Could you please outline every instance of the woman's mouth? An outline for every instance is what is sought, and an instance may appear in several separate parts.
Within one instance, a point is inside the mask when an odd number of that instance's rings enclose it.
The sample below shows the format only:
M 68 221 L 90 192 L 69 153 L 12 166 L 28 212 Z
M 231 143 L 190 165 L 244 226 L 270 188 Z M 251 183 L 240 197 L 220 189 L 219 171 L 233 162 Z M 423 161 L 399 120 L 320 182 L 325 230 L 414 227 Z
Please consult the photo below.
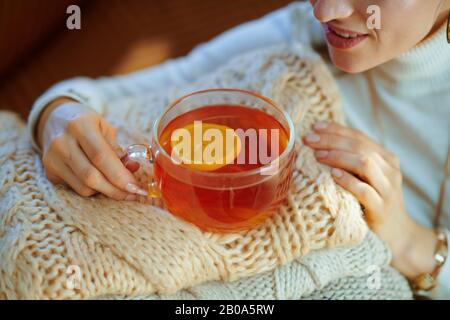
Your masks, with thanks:
M 335 27 L 328 24 L 324 24 L 324 27 L 327 40 L 330 45 L 338 49 L 349 49 L 354 47 L 369 37 L 369 35 L 356 32 Z

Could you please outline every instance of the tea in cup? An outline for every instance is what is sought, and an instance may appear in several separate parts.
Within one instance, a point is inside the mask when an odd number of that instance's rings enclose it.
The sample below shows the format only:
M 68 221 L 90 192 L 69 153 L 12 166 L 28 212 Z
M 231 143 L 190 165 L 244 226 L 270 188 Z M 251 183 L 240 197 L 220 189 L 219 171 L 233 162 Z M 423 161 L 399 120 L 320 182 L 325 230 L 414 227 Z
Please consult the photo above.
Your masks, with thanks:
M 154 123 L 151 145 L 133 145 L 127 148 L 126 167 L 135 167 L 132 171 L 141 178 L 149 191 L 149 196 L 161 198 L 166 208 L 174 215 L 196 225 L 203 230 L 214 232 L 234 232 L 255 227 L 276 212 L 285 199 L 289 188 L 295 154 L 294 150 L 295 136 L 291 118 L 271 100 L 252 92 L 235 89 L 211 89 L 190 94 L 176 101 Z

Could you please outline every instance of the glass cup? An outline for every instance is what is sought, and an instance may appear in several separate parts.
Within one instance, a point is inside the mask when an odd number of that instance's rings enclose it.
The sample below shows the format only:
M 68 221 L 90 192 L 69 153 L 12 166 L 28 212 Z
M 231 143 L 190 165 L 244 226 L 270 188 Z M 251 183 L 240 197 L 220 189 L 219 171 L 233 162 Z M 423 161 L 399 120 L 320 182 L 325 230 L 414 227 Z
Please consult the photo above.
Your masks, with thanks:
M 289 188 L 295 154 L 294 149 L 295 137 L 293 123 L 289 116 L 271 100 L 253 92 L 236 89 L 213 89 L 191 93 L 175 101 L 154 123 L 150 145 L 133 145 L 128 147 L 125 165 L 132 171 L 144 188 L 148 190 L 150 198 L 161 198 L 166 209 L 176 216 L 199 227 L 203 230 L 214 232 L 235 232 L 255 227 L 276 212 L 285 199 Z M 236 115 L 236 120 L 243 116 L 242 109 L 251 115 L 244 120 L 248 122 L 262 116 L 261 112 L 273 119 L 286 135 L 284 149 L 266 164 L 258 166 L 241 166 L 234 172 L 219 170 L 212 171 L 198 170 L 184 165 L 174 158 L 161 143 L 163 133 L 174 120 L 191 111 L 195 115 L 197 111 L 201 114 L 203 106 L 218 116 L 223 110 Z M 236 124 L 233 116 L 226 119 L 227 123 Z M 206 120 L 201 118 L 192 120 Z

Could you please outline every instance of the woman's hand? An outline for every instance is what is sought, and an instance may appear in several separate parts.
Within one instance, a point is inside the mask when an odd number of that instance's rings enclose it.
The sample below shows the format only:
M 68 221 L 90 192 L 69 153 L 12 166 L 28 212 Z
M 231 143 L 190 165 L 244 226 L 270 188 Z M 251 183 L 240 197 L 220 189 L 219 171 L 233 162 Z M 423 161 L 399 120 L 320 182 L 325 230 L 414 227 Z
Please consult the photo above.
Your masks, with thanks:
M 305 143 L 315 150 L 316 160 L 332 167 L 332 175 L 336 182 L 355 196 L 363 206 L 367 223 L 376 234 L 390 246 L 393 256 L 392 265 L 406 276 L 412 278 L 424 272 L 431 272 L 434 268 L 433 254 L 437 240 L 433 230 L 420 226 L 409 216 L 404 207 L 402 188 L 402 175 L 400 168 L 399 160 L 391 153 L 359 131 L 333 123 L 317 123 L 314 127 L 315 132 L 305 137 Z
M 116 130 L 103 118 L 90 108 L 67 99 L 61 99 L 49 105 L 42 115 L 37 128 L 37 140 L 43 151 L 43 163 L 47 177 L 54 183 L 66 183 L 81 196 L 90 196 L 99 192 L 111 198 L 118 200 L 134 200 L 137 194 L 145 196 L 146 192 L 138 187 L 132 174 L 125 168 L 120 159 L 123 152 L 115 143 Z

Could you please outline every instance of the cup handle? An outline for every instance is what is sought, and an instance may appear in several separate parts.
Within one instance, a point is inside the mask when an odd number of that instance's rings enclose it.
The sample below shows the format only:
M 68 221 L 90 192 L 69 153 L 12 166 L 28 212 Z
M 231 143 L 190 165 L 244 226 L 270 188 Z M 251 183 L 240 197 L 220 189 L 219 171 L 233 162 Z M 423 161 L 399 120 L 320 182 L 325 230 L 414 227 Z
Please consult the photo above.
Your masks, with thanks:
M 138 181 L 142 187 L 148 191 L 148 198 L 159 199 L 161 198 L 161 193 L 153 174 L 153 170 L 155 158 L 151 145 L 141 144 L 135 144 L 127 147 L 125 151 L 126 151 L 126 156 L 122 160 L 127 169 L 131 171 Z

